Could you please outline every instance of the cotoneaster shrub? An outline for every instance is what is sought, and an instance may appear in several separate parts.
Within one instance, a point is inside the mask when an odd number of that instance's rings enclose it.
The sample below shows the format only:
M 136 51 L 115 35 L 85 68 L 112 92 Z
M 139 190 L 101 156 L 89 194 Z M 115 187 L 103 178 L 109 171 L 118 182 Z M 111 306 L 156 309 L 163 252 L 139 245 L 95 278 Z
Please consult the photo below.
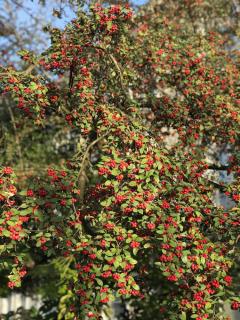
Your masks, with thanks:
M 1 171 L 1 217 L 0 221 L 2 266 L 8 278 L 8 288 L 19 287 L 28 272 L 26 257 L 28 251 L 39 254 L 50 264 L 61 257 L 66 270 L 60 274 L 65 285 L 59 305 L 59 319 L 99 319 L 103 306 L 121 296 L 135 308 L 132 317 L 138 319 L 226 319 L 219 308 L 224 301 L 230 301 L 234 310 L 239 308 L 240 302 L 231 273 L 239 250 L 239 211 L 237 205 L 239 199 L 238 180 L 224 192 L 235 200 L 236 207 L 228 211 L 216 206 L 213 197 L 214 189 L 205 172 L 212 166 L 206 161 L 206 152 L 213 142 L 220 146 L 224 143 L 231 145 L 232 153 L 228 168 L 235 176 L 240 173 L 236 154 L 239 136 L 239 75 L 238 64 L 224 53 L 216 34 L 203 36 L 200 43 L 197 36 L 187 34 L 157 15 L 151 21 L 134 14 L 129 7 L 95 5 L 87 12 L 81 12 L 63 31 L 51 29 L 52 45 L 39 57 L 25 51 L 19 53 L 30 67 L 20 72 L 11 67 L 1 69 L 1 94 L 12 97 L 17 116 L 44 131 L 44 122 L 60 122 L 62 126 L 77 131 L 81 138 L 76 151 L 57 167 L 49 167 L 45 175 L 35 174 L 22 185 L 14 174 L 14 168 L 3 165 Z M 178 138 L 173 148 L 167 150 L 159 130 L 164 126 L 175 128 Z

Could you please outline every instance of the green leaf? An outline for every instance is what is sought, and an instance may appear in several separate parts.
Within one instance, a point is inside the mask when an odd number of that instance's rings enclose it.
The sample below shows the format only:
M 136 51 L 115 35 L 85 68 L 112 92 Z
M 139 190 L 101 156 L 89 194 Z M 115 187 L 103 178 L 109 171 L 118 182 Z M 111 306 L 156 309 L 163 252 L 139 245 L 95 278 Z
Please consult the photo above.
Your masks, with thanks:
M 143 247 L 146 248 L 150 248 L 151 246 L 151 244 L 150 243 L 146 243 L 146 245 L 145 243 Z
M 184 312 L 182 312 L 180 316 L 180 319 L 182 320 L 186 320 L 186 313 Z
M 10 235 L 10 232 L 8 230 L 4 229 L 2 232 L 3 235 L 7 237 L 11 236 Z
M 137 185 L 136 181 L 131 181 L 129 184 L 129 186 L 136 186 Z
M 99 286 L 103 286 L 103 281 L 101 279 L 97 278 L 95 278 L 96 281 Z
M 38 86 L 35 82 L 30 82 L 29 88 L 32 90 L 36 90 Z
M 211 309 L 212 305 L 210 302 L 207 302 L 205 306 L 205 308 L 206 310 Z

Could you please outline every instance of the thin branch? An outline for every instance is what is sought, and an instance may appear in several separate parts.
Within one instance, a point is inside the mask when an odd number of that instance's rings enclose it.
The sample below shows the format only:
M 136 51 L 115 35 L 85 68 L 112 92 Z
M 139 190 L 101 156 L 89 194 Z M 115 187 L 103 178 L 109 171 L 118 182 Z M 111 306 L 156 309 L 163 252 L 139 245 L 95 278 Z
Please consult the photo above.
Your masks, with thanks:
M 114 56 L 112 54 L 108 53 L 108 54 L 110 58 L 114 64 L 116 68 L 118 71 L 120 79 L 121 86 L 124 93 L 125 92 L 126 94 L 126 89 L 123 83 L 123 77 L 122 72 L 118 63 Z
M 80 178 L 85 168 L 85 162 L 89 154 L 91 148 L 100 141 L 108 135 L 109 131 L 104 134 L 104 135 L 99 137 L 91 143 L 90 143 L 85 152 L 81 163 L 81 167 L 79 172 L 78 175 L 78 179 Z
M 217 166 L 219 165 L 211 164 L 213 165 L 209 165 L 207 169 L 212 170 L 220 171 L 221 170 L 227 170 L 231 167 L 230 166 L 226 165 Z
M 11 70 L 3 72 L 0 72 L 0 76 L 10 75 L 11 72 L 15 72 L 19 74 L 28 75 L 32 72 L 32 70 L 38 65 L 36 64 L 31 64 L 27 67 L 28 68 L 22 71 L 15 70 Z
M 221 191 L 225 192 L 224 191 L 226 190 L 226 186 L 222 184 L 218 183 L 217 182 L 210 179 L 206 178 L 207 181 L 215 187 Z
M 107 54 L 115 66 L 115 67 L 118 72 L 120 80 L 121 87 L 123 92 L 127 97 L 131 99 L 130 95 L 127 94 L 128 91 L 124 84 L 123 78 L 123 74 L 120 66 L 116 59 L 113 55 L 112 53 L 107 52 L 107 50 L 99 46 L 91 46 L 87 45 L 84 47 L 90 47 L 96 49 L 98 49 L 102 51 Z

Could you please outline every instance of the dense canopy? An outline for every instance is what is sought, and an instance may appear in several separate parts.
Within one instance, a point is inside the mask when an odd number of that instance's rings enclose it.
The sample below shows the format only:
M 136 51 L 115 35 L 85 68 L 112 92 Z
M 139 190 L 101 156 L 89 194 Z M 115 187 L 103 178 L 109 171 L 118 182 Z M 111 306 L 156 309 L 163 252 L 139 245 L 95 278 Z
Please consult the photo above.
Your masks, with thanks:
M 47 27 L 52 43 L 40 53 L 23 49 L 17 53 L 22 60 L 14 64 L 3 62 L 0 68 L 2 131 L 0 194 L 1 207 L 0 231 L 1 277 L 7 288 L 15 290 L 21 286 L 24 292 L 41 293 L 44 307 L 27 316 L 32 319 L 100 319 L 102 310 L 109 311 L 109 303 L 120 298 L 124 307 L 121 319 L 228 319 L 222 308 L 227 301 L 235 311 L 240 308 L 238 269 L 240 212 L 239 175 L 239 122 L 240 118 L 239 51 L 230 49 L 231 39 L 238 31 L 236 13 L 223 1 L 180 0 L 176 6 L 173 1 L 150 3 L 140 8 L 133 9 L 127 4 L 92 4 L 78 8 L 76 16 L 63 30 L 53 27 Z M 232 201 L 228 208 L 216 205 L 216 189 Z M 219 178 L 219 172 L 231 178 L 231 183 L 225 185 Z M 221 162 L 222 154 L 228 154 L 227 162 Z M 207 19 L 208 9 L 212 20 Z

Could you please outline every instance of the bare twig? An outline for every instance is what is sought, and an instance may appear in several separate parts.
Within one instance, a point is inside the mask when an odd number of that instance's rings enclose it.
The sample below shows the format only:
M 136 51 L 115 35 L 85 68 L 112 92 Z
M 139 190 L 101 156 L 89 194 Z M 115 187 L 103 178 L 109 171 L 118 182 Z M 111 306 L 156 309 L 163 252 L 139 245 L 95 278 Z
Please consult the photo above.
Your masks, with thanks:
M 221 170 L 227 170 L 231 167 L 227 165 L 223 165 L 217 166 L 219 165 L 211 164 L 213 165 L 209 165 L 207 169 L 212 170 L 220 171 Z
M 88 46 L 90 45 L 84 47 L 89 47 L 103 51 L 104 53 L 108 55 L 110 59 L 113 63 L 119 75 L 120 80 L 121 88 L 123 92 L 127 97 L 131 99 L 131 97 L 128 93 L 128 89 L 125 87 L 123 78 L 123 74 L 120 66 L 113 54 L 108 52 L 107 50 L 99 46 Z
M 104 135 L 99 137 L 91 143 L 90 143 L 85 152 L 81 163 L 81 167 L 79 172 L 78 175 L 78 179 L 80 178 L 85 168 L 85 162 L 89 154 L 91 148 L 100 141 L 106 137 L 109 132 L 109 131 L 104 134 Z

